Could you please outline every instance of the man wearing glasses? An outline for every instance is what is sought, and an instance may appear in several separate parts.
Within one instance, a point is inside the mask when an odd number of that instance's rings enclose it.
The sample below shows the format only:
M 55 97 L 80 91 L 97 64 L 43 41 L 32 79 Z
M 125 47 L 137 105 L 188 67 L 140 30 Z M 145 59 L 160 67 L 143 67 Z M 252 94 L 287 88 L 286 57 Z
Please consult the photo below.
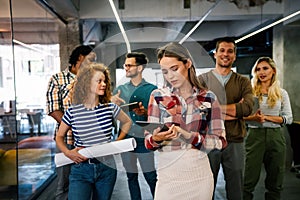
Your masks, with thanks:
M 147 121 L 147 109 L 150 95 L 153 90 L 158 87 L 148 82 L 141 76 L 143 71 L 148 62 L 148 59 L 144 53 L 136 52 L 126 54 L 125 64 L 123 66 L 126 72 L 126 77 L 131 79 L 130 81 L 117 87 L 114 91 L 114 95 L 111 101 L 119 105 L 138 102 L 138 106 L 134 108 L 129 107 L 127 114 L 131 117 L 133 124 L 126 138 L 135 138 L 137 145 L 134 151 L 122 153 L 121 155 L 124 167 L 127 173 L 128 183 L 131 199 L 137 200 L 142 199 L 138 178 L 138 173 L 137 158 L 144 176 L 150 188 L 153 198 L 157 179 L 157 176 L 154 164 L 154 152 L 146 149 L 144 143 L 144 132 L 142 128 L 134 123 L 137 121 Z

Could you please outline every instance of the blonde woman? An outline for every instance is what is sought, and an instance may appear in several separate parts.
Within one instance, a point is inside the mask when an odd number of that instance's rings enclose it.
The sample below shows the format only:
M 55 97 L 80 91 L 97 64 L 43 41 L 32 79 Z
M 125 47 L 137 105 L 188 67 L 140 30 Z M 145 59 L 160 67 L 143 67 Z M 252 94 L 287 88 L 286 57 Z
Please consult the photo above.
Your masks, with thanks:
M 256 62 L 252 70 L 253 77 L 252 82 L 254 96 L 258 98 L 259 106 L 258 110 L 252 115 L 245 118 L 244 120 L 256 122 L 254 123 L 249 123 L 248 136 L 245 143 L 246 147 L 246 159 L 244 183 L 244 200 L 253 199 L 253 192 L 259 180 L 260 173 L 262 164 L 264 164 L 266 172 L 265 185 L 266 190 L 265 195 L 265 199 L 281 199 L 280 194 L 283 188 L 283 182 L 285 167 L 286 143 L 282 127 L 286 124 L 291 124 L 293 119 L 288 93 L 280 87 L 277 77 L 277 70 L 274 61 L 268 57 L 261 57 Z

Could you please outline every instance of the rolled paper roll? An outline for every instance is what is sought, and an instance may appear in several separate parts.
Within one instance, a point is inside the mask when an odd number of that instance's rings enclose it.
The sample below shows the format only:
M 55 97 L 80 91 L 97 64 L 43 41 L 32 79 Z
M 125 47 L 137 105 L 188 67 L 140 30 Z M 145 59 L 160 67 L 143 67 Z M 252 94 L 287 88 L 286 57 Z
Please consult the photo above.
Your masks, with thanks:
M 88 158 L 98 158 L 104 156 L 116 154 L 130 151 L 134 150 L 135 147 L 136 149 L 136 142 L 134 138 L 128 138 L 130 139 L 125 139 L 108 143 L 96 145 L 91 147 L 84 148 L 78 151 L 79 153 Z M 58 167 L 73 163 L 74 162 L 63 154 L 65 153 L 58 153 L 56 154 L 55 155 L 55 161 L 56 167 Z

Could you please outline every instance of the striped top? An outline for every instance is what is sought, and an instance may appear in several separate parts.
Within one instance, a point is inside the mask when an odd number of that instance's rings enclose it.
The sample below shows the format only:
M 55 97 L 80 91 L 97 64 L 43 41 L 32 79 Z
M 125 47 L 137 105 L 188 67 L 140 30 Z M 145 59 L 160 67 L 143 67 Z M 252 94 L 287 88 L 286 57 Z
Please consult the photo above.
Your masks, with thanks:
M 281 116 L 283 120 L 282 124 L 275 123 L 268 121 L 263 122 L 265 123 L 257 123 L 250 121 L 249 125 L 247 125 L 251 128 L 278 128 L 286 124 L 290 124 L 293 122 L 293 118 L 292 111 L 289 98 L 287 91 L 281 88 L 282 98 L 282 100 L 278 100 L 273 108 L 270 108 L 267 102 L 268 98 L 268 96 L 263 94 L 262 98 L 262 102 L 259 103 L 259 108 L 264 115 L 275 116 Z
M 111 141 L 111 137 L 113 125 L 113 119 L 118 115 L 120 111 L 120 107 L 113 103 L 109 103 L 107 104 L 100 104 L 93 108 L 94 109 L 89 109 L 85 108 L 83 104 L 75 105 L 70 107 L 65 113 L 62 119 L 62 121 L 72 128 L 73 133 L 75 141 L 75 147 L 87 147 L 92 146 L 97 144 L 108 143 Z

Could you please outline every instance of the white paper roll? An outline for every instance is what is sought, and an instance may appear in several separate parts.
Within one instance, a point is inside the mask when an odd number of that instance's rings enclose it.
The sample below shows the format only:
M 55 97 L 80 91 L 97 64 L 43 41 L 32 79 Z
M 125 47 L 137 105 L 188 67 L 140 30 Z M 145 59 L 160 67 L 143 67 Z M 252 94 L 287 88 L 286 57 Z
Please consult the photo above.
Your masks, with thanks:
M 84 148 L 78 151 L 79 153 L 88 158 L 96 158 L 104 156 L 111 155 L 134 150 L 135 147 L 136 149 L 136 142 L 134 138 L 128 138 L 130 139 L 125 139 L 108 143 L 92 146 L 93 147 Z M 73 163 L 73 161 L 67 157 L 62 153 L 57 153 L 55 156 L 55 161 L 56 167 L 58 167 L 69 164 Z

